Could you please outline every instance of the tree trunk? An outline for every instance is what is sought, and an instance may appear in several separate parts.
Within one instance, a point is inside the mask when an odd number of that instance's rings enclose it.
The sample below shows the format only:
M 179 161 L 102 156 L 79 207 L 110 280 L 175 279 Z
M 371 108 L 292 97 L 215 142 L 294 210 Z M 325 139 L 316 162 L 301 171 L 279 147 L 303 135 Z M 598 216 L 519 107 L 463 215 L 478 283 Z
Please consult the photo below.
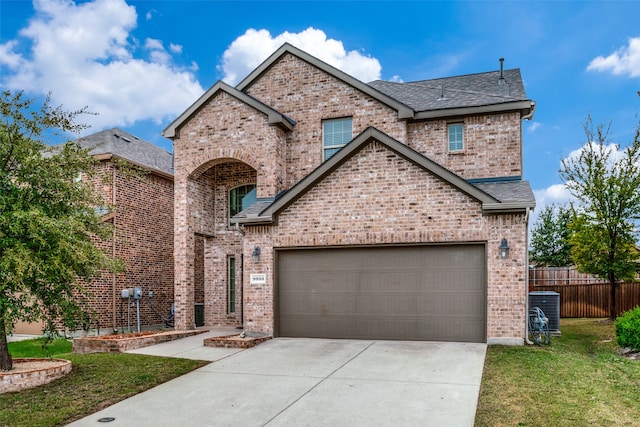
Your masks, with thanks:
M 3 315 L 0 315 L 0 371 L 8 371 L 12 369 L 13 365 L 11 356 L 8 350 L 5 322 Z
M 610 286 L 610 308 L 609 319 L 613 321 L 617 318 L 616 302 L 616 290 L 618 285 L 616 279 L 614 271 L 610 270 L 608 275 Z

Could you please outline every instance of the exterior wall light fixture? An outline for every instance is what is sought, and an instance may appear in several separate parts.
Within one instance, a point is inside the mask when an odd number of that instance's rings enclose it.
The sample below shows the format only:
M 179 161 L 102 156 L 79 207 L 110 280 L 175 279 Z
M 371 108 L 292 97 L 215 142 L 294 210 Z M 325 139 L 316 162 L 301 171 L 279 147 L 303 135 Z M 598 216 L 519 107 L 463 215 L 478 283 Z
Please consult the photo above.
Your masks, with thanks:
M 254 249 L 252 253 L 252 259 L 254 263 L 258 263 L 260 261 L 260 257 L 261 251 L 259 247 L 257 245 Z
M 499 251 L 500 257 L 501 259 L 505 259 L 508 258 L 510 249 L 507 242 L 506 238 L 503 238 L 499 247 Z

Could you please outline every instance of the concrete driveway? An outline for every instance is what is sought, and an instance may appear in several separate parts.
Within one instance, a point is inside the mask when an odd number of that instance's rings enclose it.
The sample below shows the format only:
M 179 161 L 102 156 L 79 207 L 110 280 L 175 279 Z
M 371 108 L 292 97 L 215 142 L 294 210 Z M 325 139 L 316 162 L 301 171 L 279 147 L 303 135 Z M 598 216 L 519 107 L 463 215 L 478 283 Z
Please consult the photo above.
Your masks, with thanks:
M 207 348 L 201 346 L 202 336 L 190 338 L 192 346 L 178 344 L 153 346 L 135 352 L 198 358 L 216 361 L 204 367 L 112 406 L 76 422 L 72 426 L 311 426 L 473 426 L 486 349 L 484 344 L 460 343 L 376 341 L 277 338 L 247 350 Z M 115 418 L 110 423 L 97 421 L 105 418 Z

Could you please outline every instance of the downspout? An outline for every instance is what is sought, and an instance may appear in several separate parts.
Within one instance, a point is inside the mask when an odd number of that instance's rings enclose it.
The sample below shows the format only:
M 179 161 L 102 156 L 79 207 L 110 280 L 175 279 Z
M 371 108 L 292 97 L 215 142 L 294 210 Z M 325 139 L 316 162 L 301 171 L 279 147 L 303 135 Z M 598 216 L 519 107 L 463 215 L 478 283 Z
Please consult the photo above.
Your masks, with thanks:
M 235 329 L 240 329 L 244 331 L 244 295 L 245 291 L 244 284 L 244 253 L 240 253 L 240 264 L 241 270 L 240 278 L 241 282 L 240 286 L 241 292 L 240 317 L 241 323 L 240 327 Z
M 536 103 L 535 101 L 531 101 L 531 109 L 529 113 L 521 117 L 521 120 L 531 120 L 535 112 Z
M 112 253 L 112 257 L 115 258 L 116 256 L 116 220 L 117 216 L 116 209 L 116 180 L 117 176 L 116 165 L 112 161 L 112 204 L 114 211 L 113 220 Z M 112 272 L 112 321 L 113 331 L 116 332 L 117 330 L 116 301 L 116 289 L 117 281 L 116 272 Z
M 525 328 L 524 339 L 527 344 L 531 345 L 535 344 L 529 340 L 528 333 L 529 300 L 528 296 L 529 290 L 529 273 L 528 269 L 529 243 L 529 238 L 528 229 L 529 223 L 530 209 L 528 206 L 526 209 L 525 223 L 527 224 L 527 232 L 525 238 L 526 264 L 525 262 Z M 529 113 L 521 117 L 521 120 L 531 120 L 535 112 L 536 105 L 535 101 L 531 101 L 531 109 Z M 522 142 L 520 146 L 521 153 L 520 158 L 523 163 L 522 148 Z M 521 127 L 521 142 L 522 140 L 522 125 Z M 523 169 L 521 163 L 521 171 Z
M 528 272 L 529 241 L 528 228 L 530 212 L 530 208 L 528 206 L 526 209 L 525 223 L 527 224 L 527 232 L 525 238 L 526 264 L 525 262 L 525 324 L 524 339 L 527 344 L 532 345 L 535 343 L 530 341 L 528 336 L 529 306 L 529 300 L 528 296 L 529 290 L 529 270 Z

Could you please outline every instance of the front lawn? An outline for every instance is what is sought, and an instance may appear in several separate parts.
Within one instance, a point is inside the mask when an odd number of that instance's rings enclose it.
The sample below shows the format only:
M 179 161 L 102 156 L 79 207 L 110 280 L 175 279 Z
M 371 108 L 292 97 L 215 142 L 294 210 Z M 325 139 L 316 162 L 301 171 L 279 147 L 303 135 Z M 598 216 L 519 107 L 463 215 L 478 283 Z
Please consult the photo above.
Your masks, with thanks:
M 515 347 L 492 346 L 488 348 L 475 423 L 476 426 L 592 426 L 624 426 L 637 425 L 640 414 L 640 361 L 632 361 L 618 355 L 613 323 L 608 321 L 591 319 L 561 319 L 561 337 L 552 337 L 552 345 L 543 347 L 535 346 Z
M 124 399 L 203 366 L 210 362 L 130 354 L 108 354 L 104 353 L 84 354 L 71 354 L 71 343 L 65 340 L 58 340 L 44 350 L 41 339 L 9 343 L 9 348 L 13 357 L 53 357 L 72 360 L 73 370 L 68 376 L 43 386 L 15 393 L 0 394 L 0 426 L 23 426 L 27 427 L 46 426 L 61 426 L 88 415 Z

